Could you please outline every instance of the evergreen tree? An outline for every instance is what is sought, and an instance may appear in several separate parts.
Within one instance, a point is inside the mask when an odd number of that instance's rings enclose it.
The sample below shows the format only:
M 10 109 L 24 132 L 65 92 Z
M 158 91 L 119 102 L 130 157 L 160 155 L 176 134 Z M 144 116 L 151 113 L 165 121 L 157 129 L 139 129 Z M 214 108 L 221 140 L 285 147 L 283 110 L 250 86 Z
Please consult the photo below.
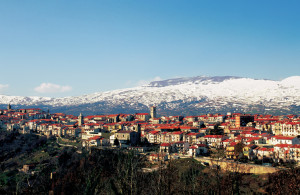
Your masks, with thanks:
M 119 144 L 120 144 L 118 139 L 116 138 L 115 137 L 114 144 L 115 146 L 119 146 Z

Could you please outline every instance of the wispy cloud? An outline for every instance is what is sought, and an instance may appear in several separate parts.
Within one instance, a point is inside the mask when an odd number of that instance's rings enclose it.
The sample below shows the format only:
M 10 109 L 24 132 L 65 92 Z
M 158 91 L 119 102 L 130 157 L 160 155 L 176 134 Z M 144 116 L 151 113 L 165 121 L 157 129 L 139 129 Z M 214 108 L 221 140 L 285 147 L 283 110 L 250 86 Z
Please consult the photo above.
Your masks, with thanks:
M 7 84 L 0 84 L 0 92 L 2 92 L 8 88 L 10 86 Z
M 62 86 L 57 84 L 49 83 L 44 83 L 40 84 L 38 87 L 37 86 L 34 90 L 39 93 L 60 93 L 67 92 L 72 90 L 72 87 L 70 86 Z
M 162 80 L 161 77 L 157 76 L 149 80 L 140 80 L 137 82 L 137 86 L 141 86 L 149 84 L 149 83 L 154 81 L 158 81 Z

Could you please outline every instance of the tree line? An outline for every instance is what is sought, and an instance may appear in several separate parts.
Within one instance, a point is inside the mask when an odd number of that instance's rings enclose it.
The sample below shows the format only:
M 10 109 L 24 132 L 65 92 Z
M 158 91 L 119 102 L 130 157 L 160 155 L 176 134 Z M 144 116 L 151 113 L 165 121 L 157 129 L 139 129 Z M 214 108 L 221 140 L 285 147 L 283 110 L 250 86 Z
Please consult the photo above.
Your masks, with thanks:
M 21 135 L 17 133 L 6 133 L 0 132 L 0 165 L 1 169 L 0 178 L 0 194 L 118 194 L 154 194 L 258 194 L 299 194 L 300 172 L 299 168 L 294 168 L 267 175 L 257 175 L 232 172 L 204 166 L 194 159 L 181 159 L 169 161 L 155 171 L 151 172 L 143 172 L 141 168 L 149 166 L 145 156 L 135 153 L 137 152 L 118 149 L 92 149 L 88 151 L 83 150 L 79 153 L 77 149 L 70 147 L 61 147 L 56 144 L 55 140 L 48 139 L 32 135 Z M 32 159 L 38 156 L 43 156 L 43 160 L 39 161 L 35 161 L 36 174 L 28 174 L 17 171 L 27 162 L 33 162 Z

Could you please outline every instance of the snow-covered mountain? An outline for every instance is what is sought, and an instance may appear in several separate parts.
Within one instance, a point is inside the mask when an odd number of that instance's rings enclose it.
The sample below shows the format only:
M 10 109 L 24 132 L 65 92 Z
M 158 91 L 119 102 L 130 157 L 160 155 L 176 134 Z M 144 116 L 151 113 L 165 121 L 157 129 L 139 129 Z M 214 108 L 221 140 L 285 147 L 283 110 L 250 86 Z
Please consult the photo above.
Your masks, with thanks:
M 143 86 L 131 88 L 91 94 L 76 97 L 56 98 L 32 97 L 6 96 L 0 94 L 0 104 L 5 104 L 33 106 L 47 106 L 53 108 L 60 109 L 76 107 L 85 111 L 89 111 L 93 113 L 118 112 L 125 112 L 128 110 L 136 111 L 143 110 L 147 110 L 149 106 L 156 105 L 162 113 L 188 113 L 189 109 L 191 113 L 212 111 L 213 112 L 237 111 L 248 112 L 283 111 L 287 113 L 291 112 L 300 111 L 300 76 L 293 76 L 280 81 L 266 80 L 260 80 L 248 78 L 234 77 L 227 76 L 219 77 L 214 77 L 198 76 L 200 77 L 178 78 L 160 81 L 155 81 Z

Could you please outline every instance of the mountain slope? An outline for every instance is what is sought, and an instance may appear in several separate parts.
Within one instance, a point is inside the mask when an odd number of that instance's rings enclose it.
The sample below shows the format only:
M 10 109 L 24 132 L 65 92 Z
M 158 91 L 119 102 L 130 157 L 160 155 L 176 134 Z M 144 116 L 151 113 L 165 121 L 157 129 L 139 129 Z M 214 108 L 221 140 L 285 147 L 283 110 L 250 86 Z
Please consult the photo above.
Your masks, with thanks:
M 127 112 L 128 110 L 137 111 L 147 111 L 149 106 L 153 105 L 157 105 L 161 112 L 168 114 L 191 111 L 189 112 L 193 113 L 210 111 L 214 112 L 237 111 L 249 112 L 253 111 L 268 112 L 278 111 L 287 112 L 296 112 L 300 106 L 300 77 L 296 76 L 287 78 L 281 81 L 264 80 L 236 77 L 211 77 L 199 76 L 201 77 L 181 78 L 152 82 L 147 85 L 133 88 L 123 89 L 74 97 L 58 98 L 25 97 L 9 96 L 0 95 L 0 104 L 10 104 L 20 105 L 35 106 L 42 105 L 57 109 L 66 110 L 73 109 L 70 107 L 77 107 L 87 112 L 94 113 L 119 112 L 117 111 Z M 70 112 L 78 113 L 74 109 Z

